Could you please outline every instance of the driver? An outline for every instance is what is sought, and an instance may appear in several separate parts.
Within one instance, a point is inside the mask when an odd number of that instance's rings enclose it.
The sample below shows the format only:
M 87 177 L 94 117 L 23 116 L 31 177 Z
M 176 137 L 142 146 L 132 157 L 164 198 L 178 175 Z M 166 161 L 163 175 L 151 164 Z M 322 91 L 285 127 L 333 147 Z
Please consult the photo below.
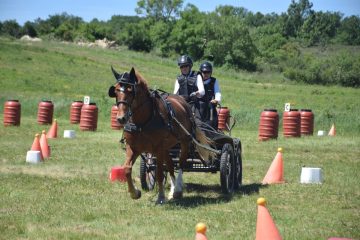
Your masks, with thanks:
M 204 96 L 205 92 L 201 74 L 198 72 L 192 71 L 191 69 L 193 65 L 192 59 L 187 55 L 182 55 L 178 60 L 178 65 L 180 69 L 181 73 L 177 78 L 175 82 L 174 93 L 184 97 L 191 106 L 193 112 L 197 118 L 201 119 L 199 99 Z
M 201 120 L 215 129 L 219 128 L 218 127 L 218 115 L 216 109 L 217 104 L 221 104 L 221 94 L 219 84 L 216 78 L 212 77 L 212 73 L 213 69 L 211 62 L 204 61 L 200 66 L 200 70 L 204 85 L 205 91 L 205 95 L 199 99 L 200 110 Z

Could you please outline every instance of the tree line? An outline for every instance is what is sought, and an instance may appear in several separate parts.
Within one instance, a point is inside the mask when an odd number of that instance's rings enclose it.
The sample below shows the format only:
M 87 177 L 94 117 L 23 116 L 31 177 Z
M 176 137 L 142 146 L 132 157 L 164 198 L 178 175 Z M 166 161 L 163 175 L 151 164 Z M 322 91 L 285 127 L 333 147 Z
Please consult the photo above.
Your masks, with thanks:
M 195 61 L 206 59 L 212 61 L 214 65 L 250 71 L 261 71 L 267 68 L 283 72 L 285 77 L 291 80 L 313 84 L 335 84 L 354 87 L 360 87 L 360 59 L 358 51 L 338 51 L 337 54 L 320 58 L 314 53 L 304 53 L 303 49 L 314 47 L 324 48 L 335 45 L 360 46 L 360 16 L 345 16 L 339 12 L 328 12 L 316 11 L 312 10 L 313 4 L 308 0 L 292 1 L 286 12 L 279 14 L 263 14 L 259 12 L 254 13 L 242 7 L 237 7 L 226 5 L 221 5 L 211 12 L 201 12 L 194 4 L 188 4 L 183 8 L 183 0 L 138 0 L 136 10 L 138 16 L 129 16 L 113 15 L 109 21 L 100 21 L 95 18 L 89 22 L 85 22 L 82 18 L 65 13 L 53 15 L 44 20 L 39 18 L 32 22 L 28 20 L 22 27 L 14 20 L 8 20 L 0 23 L 0 34 L 18 38 L 25 34 L 35 37 L 39 36 L 52 40 L 77 41 L 92 41 L 105 38 L 126 46 L 131 50 L 139 51 L 152 52 L 163 57 L 172 57 L 184 54 L 190 55 Z

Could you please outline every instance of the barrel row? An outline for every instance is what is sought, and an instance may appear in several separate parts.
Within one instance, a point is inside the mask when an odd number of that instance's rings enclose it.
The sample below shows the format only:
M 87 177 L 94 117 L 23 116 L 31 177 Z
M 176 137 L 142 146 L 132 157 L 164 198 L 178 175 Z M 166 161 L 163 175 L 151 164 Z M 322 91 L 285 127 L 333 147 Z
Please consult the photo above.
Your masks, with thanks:
M 314 116 L 313 112 L 309 109 L 301 109 L 299 112 L 298 109 L 292 109 L 283 113 L 283 133 L 284 137 L 299 137 L 302 135 L 313 135 L 314 125 Z M 279 115 L 276 109 L 263 109 L 265 110 L 261 113 L 259 125 L 259 140 L 262 141 L 272 139 L 277 139 L 278 135 L 279 123 Z
M 97 127 L 98 115 L 98 108 L 95 103 L 85 104 L 81 101 L 74 101 L 70 107 L 70 124 L 80 124 L 80 130 L 96 131 Z M 17 100 L 7 100 L 4 105 L 4 126 L 19 126 L 21 118 L 21 103 Z M 51 124 L 53 120 L 54 106 L 52 101 L 42 100 L 38 105 L 37 122 L 42 125 Z M 117 130 L 121 129 L 123 125 L 120 125 L 116 119 L 117 107 L 116 105 L 113 105 L 111 111 L 111 128 Z

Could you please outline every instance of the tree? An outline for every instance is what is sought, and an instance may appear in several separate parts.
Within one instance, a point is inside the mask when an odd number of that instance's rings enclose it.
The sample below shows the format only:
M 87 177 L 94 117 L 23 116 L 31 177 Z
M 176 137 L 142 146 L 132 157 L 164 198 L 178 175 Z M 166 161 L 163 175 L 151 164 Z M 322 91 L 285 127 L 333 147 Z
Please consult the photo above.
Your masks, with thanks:
M 319 43 L 325 44 L 332 38 L 336 35 L 337 30 L 340 25 L 341 13 L 334 13 L 328 12 L 324 13 L 320 11 L 321 12 L 316 12 L 306 19 L 299 33 L 299 35 L 302 39 L 306 41 L 308 46 L 310 46 Z
M 278 24 L 268 24 L 260 26 L 253 30 L 251 34 L 252 38 L 254 41 L 258 49 L 261 56 L 269 60 L 271 59 L 273 61 L 276 59 L 273 59 L 277 52 L 283 45 L 287 43 L 288 40 L 281 34 L 281 26 L 278 22 Z
M 19 38 L 21 34 L 21 28 L 19 24 L 18 24 L 16 20 L 8 20 L 3 22 L 2 31 L 2 33 L 12 36 L 16 38 Z
M 37 32 L 35 28 L 35 24 L 28 21 L 24 24 L 24 25 L 22 30 L 23 34 L 29 35 L 31 37 L 37 37 Z
M 253 42 L 250 36 L 248 29 L 242 20 L 235 16 L 221 17 L 214 13 L 213 13 L 205 17 L 206 21 L 205 36 L 207 40 L 207 45 L 205 51 L 205 55 L 213 56 L 214 64 L 219 65 L 223 65 L 225 64 L 237 68 L 249 70 L 255 70 L 256 67 L 254 61 L 258 51 Z
M 152 43 L 150 38 L 149 27 L 149 22 L 146 20 L 144 20 L 138 23 L 132 23 L 127 25 L 123 35 L 121 37 L 123 38 L 123 42 L 127 45 L 130 50 L 143 51 L 149 52 L 152 48 Z
M 140 15 L 143 14 L 148 17 L 152 18 L 156 21 L 162 20 L 164 21 L 168 21 L 178 16 L 183 3 L 183 0 L 139 0 L 137 3 L 138 7 L 135 9 L 136 13 Z
M 340 41 L 346 44 L 353 45 L 360 45 L 360 16 L 356 16 L 352 15 L 354 16 L 347 17 L 342 20 L 339 29 L 339 35 Z
M 188 4 L 185 9 L 181 13 L 181 17 L 176 23 L 173 29 L 169 38 L 169 42 L 170 46 L 176 53 L 181 54 L 187 54 L 191 56 L 195 60 L 200 59 L 203 55 L 204 38 L 203 29 L 203 15 L 195 5 Z
M 304 22 L 310 15 L 314 13 L 315 12 L 311 9 L 313 5 L 309 0 L 299 0 L 299 2 L 295 2 L 295 0 L 292 0 L 292 1 L 288 8 L 287 13 L 286 15 L 283 15 L 284 19 L 284 26 L 283 33 L 285 37 L 297 37 L 298 33 Z
M 245 18 L 249 13 L 249 12 L 246 8 L 240 7 L 236 7 L 229 5 L 221 5 L 217 7 L 216 6 L 215 13 L 216 13 L 220 16 L 224 16 L 222 17 L 229 16 L 236 16 L 240 18 Z
M 108 26 L 108 24 L 103 23 L 105 22 L 100 22 L 99 20 L 95 18 L 89 23 L 84 24 L 83 27 L 83 33 L 86 39 L 92 41 L 106 38 L 111 39 L 112 37 L 110 33 L 111 32 Z
M 158 21 L 153 24 L 152 25 L 150 29 L 150 36 L 152 44 L 155 49 L 156 53 L 160 53 L 160 55 L 164 57 L 169 57 L 172 53 L 176 52 L 172 49 L 172 45 L 169 39 L 172 31 L 174 27 L 174 23 L 172 22 Z
M 59 27 L 55 29 L 55 36 L 62 40 L 69 41 L 73 41 L 80 33 L 80 29 L 83 23 L 84 23 L 82 19 L 83 18 L 72 16 L 66 15 L 66 20 L 62 22 L 62 23 Z

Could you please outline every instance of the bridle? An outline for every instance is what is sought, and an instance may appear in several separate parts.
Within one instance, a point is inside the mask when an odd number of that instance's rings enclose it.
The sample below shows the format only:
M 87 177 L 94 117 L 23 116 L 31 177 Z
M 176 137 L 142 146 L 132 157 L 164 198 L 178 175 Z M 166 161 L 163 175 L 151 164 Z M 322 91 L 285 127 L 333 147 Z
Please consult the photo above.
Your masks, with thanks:
M 123 105 L 127 106 L 127 110 L 125 114 L 126 123 L 132 115 L 132 104 L 135 98 L 136 94 L 136 83 L 130 83 L 122 81 L 118 81 L 117 84 L 122 83 L 122 85 L 120 85 L 120 87 L 119 91 L 125 94 L 126 90 L 129 87 L 127 86 L 131 86 L 131 91 L 132 97 L 131 102 L 127 100 L 117 100 L 117 97 L 115 97 L 116 102 L 116 106 L 119 107 L 120 104 L 125 104 Z M 116 90 L 116 89 L 117 88 L 113 89 Z

